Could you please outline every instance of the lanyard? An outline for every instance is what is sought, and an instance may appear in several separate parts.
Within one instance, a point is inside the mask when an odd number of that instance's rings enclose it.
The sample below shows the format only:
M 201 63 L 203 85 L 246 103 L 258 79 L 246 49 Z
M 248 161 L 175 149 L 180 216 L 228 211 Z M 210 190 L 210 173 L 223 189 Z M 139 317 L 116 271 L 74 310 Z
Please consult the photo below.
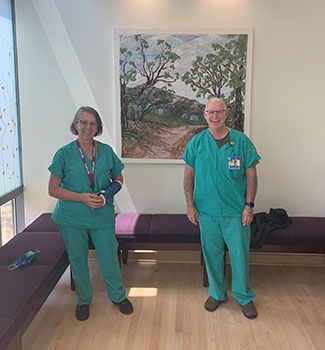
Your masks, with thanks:
M 76 140 L 77 145 L 82 159 L 88 176 L 91 188 L 94 189 L 94 180 L 95 162 L 95 144 L 93 141 L 92 156 L 92 165 L 91 174 L 90 172 L 85 158 L 81 148 L 80 144 L 78 140 Z

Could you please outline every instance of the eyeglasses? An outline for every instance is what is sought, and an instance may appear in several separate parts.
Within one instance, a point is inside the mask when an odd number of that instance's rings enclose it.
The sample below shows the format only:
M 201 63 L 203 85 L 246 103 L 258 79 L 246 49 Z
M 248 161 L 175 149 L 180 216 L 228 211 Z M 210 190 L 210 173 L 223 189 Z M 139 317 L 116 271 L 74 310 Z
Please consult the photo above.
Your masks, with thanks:
M 97 123 L 95 122 L 91 122 L 89 123 L 88 121 L 84 120 L 79 119 L 81 120 L 77 120 L 77 124 L 78 123 L 82 125 L 80 126 L 87 127 L 88 125 L 93 128 L 97 127 Z
M 215 114 L 216 113 L 217 115 L 221 115 L 225 113 L 227 111 L 225 110 L 206 110 L 205 112 L 211 116 Z

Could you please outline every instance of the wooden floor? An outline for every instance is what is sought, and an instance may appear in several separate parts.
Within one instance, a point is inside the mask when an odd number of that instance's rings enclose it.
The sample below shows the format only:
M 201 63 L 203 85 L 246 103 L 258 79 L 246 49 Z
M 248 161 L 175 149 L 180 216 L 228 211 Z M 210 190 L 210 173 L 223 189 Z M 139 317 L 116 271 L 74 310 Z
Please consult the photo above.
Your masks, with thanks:
M 259 314 L 256 320 L 247 320 L 229 291 L 228 301 L 224 303 L 213 313 L 206 312 L 203 306 L 209 289 L 202 287 L 202 266 L 198 263 L 143 262 L 131 261 L 123 269 L 124 282 L 135 309 L 134 314 L 127 316 L 120 314 L 117 308 L 107 299 L 97 260 L 90 260 L 91 279 L 94 290 L 94 301 L 91 305 L 89 321 L 80 322 L 74 318 L 75 296 L 69 287 L 69 269 L 65 273 L 23 337 L 23 350 L 74 349 L 151 350 L 250 349 L 268 349 L 272 350 L 285 349 L 300 350 L 325 349 L 325 267 L 251 266 L 251 284 L 257 296 L 255 302 Z

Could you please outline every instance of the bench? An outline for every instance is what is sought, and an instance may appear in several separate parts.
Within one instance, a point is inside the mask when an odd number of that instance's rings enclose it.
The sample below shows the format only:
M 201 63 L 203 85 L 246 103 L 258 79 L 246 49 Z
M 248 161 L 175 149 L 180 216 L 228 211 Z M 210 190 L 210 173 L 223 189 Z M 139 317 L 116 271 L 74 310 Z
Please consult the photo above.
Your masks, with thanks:
M 208 285 L 206 272 L 201 249 L 199 227 L 190 223 L 185 214 L 130 214 L 122 213 L 116 215 L 116 237 L 119 244 L 118 254 L 119 260 L 126 264 L 129 250 L 163 250 L 186 251 L 201 251 L 201 260 L 203 267 L 203 285 Z M 42 231 L 46 230 L 53 231 L 58 231 L 58 226 L 51 218 L 51 213 L 44 213 L 28 226 L 23 231 Z M 94 246 L 90 238 L 89 245 L 89 249 L 94 249 Z M 71 288 L 75 290 L 72 278 L 71 279 Z
M 6 244 L 0 248 L 0 308 L 1 312 L 0 321 L 0 349 L 22 349 L 22 337 L 24 333 L 68 266 L 69 263 L 62 237 L 59 232 L 40 231 L 36 232 L 31 231 L 18 234 Z M 19 268 L 9 271 L 8 267 L 15 259 L 29 250 L 35 251 L 37 248 L 40 252 L 35 257 L 30 265 Z
M 186 214 L 130 214 L 122 213 L 116 215 L 116 235 L 119 245 L 118 253 L 120 261 L 126 264 L 129 250 L 160 250 L 201 251 L 200 236 L 199 227 L 192 224 L 187 218 Z M 292 223 L 289 227 L 272 231 L 261 249 L 251 249 L 252 252 L 285 253 L 300 253 L 325 254 L 325 217 L 291 217 Z M 23 231 L 58 231 L 57 224 L 51 220 L 51 213 L 44 213 Z M 208 282 L 203 258 L 201 253 L 201 262 L 203 265 L 203 285 L 208 287 Z M 94 249 L 92 242 L 90 241 L 90 249 Z
M 284 229 L 278 229 L 271 232 L 263 246 L 259 249 L 251 249 L 251 251 L 256 252 L 297 253 L 301 254 L 305 253 L 316 254 L 325 254 L 325 217 L 290 217 L 292 220 L 292 224 Z

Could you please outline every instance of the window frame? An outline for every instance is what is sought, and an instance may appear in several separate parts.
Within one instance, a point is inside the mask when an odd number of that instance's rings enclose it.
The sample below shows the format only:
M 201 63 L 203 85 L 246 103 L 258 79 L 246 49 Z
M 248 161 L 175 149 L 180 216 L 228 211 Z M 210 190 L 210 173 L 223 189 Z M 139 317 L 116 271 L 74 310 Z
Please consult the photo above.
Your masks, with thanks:
M 15 235 L 24 228 L 24 215 L 24 201 L 23 190 L 24 192 L 23 175 L 21 131 L 20 106 L 19 83 L 18 62 L 16 30 L 15 1 L 13 0 L 7 0 L 10 1 L 12 20 L 12 29 L 13 43 L 12 41 L 14 60 L 15 82 L 16 108 L 17 119 L 16 121 L 17 129 L 17 133 L 19 152 L 19 159 L 20 171 L 21 185 L 11 191 L 0 196 L 0 206 L 12 200 L 12 207 L 13 233 Z M 1 218 L 0 221 L 0 246 L 2 245 L 2 241 Z

